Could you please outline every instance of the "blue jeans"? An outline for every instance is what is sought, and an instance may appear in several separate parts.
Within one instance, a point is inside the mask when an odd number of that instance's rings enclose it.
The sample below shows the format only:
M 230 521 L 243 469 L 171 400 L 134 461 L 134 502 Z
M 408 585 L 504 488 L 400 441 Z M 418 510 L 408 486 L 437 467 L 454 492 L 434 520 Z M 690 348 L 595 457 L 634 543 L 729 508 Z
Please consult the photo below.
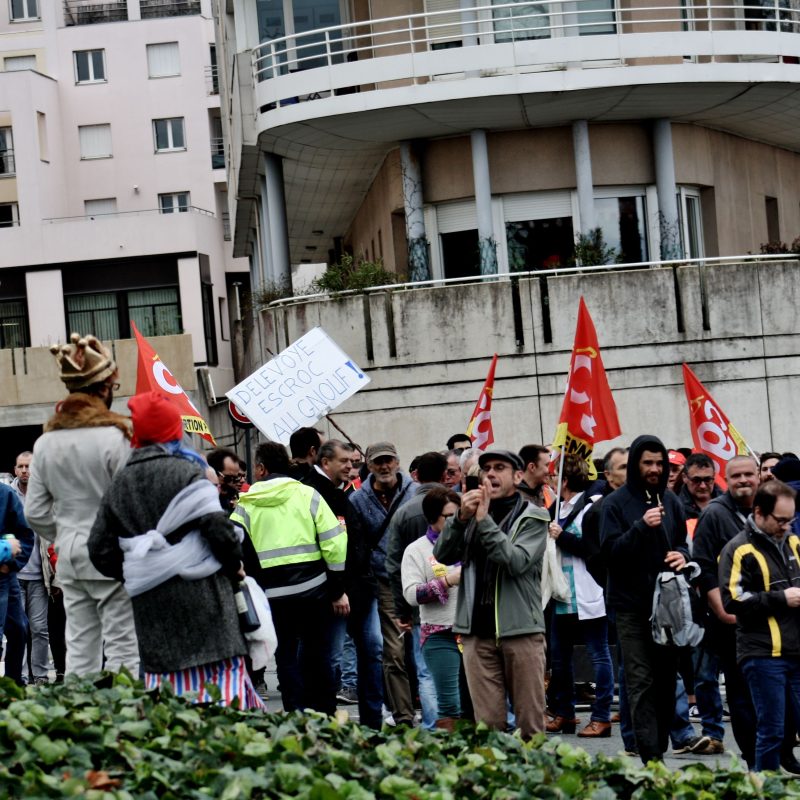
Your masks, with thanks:
M 694 649 L 695 693 L 698 708 L 702 721 L 702 734 L 719 741 L 724 739 L 725 729 L 723 723 L 723 708 L 719 686 L 719 659 L 716 654 L 702 643 Z
M 422 727 L 430 730 L 434 730 L 437 717 L 437 709 L 436 690 L 433 679 L 427 667 L 420 645 L 420 625 L 413 625 L 413 649 L 418 681 L 418 689 L 422 713 Z
M 19 582 L 15 573 L 11 573 L 6 576 L 0 577 L 0 641 L 5 632 L 7 643 L 5 658 L 5 675 L 19 685 L 23 685 L 23 665 L 28 633 L 28 621 L 24 610 Z
M 382 659 L 383 641 L 380 624 L 377 598 L 364 605 L 351 606 L 351 614 L 346 618 L 336 618 L 333 631 L 333 663 L 339 663 L 344 650 L 346 654 L 345 637 L 348 633 L 353 644 L 356 661 L 356 681 L 352 684 L 346 682 L 344 667 L 342 670 L 342 686 L 355 686 L 357 690 L 360 721 L 362 725 L 379 730 L 382 725 L 381 707 L 383 702 L 383 680 Z
M 555 613 L 552 618 L 551 641 L 551 682 L 550 687 L 553 711 L 558 715 L 573 719 L 575 715 L 573 660 L 573 648 L 579 632 L 583 634 L 584 641 L 592 662 L 596 689 L 596 699 L 592 706 L 591 720 L 609 722 L 614 690 L 613 667 L 608 644 L 607 618 L 579 620 L 577 614 L 561 614 Z
M 336 650 L 339 654 L 338 658 L 339 668 L 339 682 L 342 688 L 352 689 L 356 689 L 358 676 L 356 648 L 351 636 L 345 632 L 341 648 L 339 651 L 338 642 L 335 644 Z
M 454 634 L 449 630 L 431 634 L 421 647 L 435 686 L 438 718 L 461 718 L 461 687 L 462 657 Z
M 795 726 L 800 718 L 800 658 L 753 657 L 742 662 L 741 668 L 749 687 L 756 713 L 756 730 L 755 771 L 778 770 L 780 766 L 781 752 L 785 734 L 785 719 L 787 712 L 794 714 Z M 787 693 L 791 708 L 787 710 Z
M 695 730 L 689 719 L 689 713 L 688 698 L 682 676 L 678 675 L 676 682 L 675 697 L 675 712 L 670 733 L 670 737 L 673 748 L 679 748 L 696 738 Z

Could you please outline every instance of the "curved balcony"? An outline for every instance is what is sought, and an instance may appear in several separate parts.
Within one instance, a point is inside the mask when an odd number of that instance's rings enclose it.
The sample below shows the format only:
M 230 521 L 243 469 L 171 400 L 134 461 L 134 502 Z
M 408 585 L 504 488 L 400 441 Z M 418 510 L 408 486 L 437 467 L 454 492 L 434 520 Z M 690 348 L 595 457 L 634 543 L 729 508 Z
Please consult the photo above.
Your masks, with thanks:
M 717 2 L 689 0 L 541 0 L 535 3 L 484 4 L 462 11 L 443 11 L 356 22 L 265 41 L 252 51 L 255 91 L 264 129 L 318 117 L 413 103 L 587 89 L 685 84 L 796 83 L 800 77 L 800 2 L 796 0 L 756 0 Z M 710 90 L 698 101 L 681 96 L 689 111 L 727 100 Z M 561 121 L 555 117 L 536 120 L 536 124 L 554 124 Z M 670 113 L 671 108 L 657 109 L 655 113 Z

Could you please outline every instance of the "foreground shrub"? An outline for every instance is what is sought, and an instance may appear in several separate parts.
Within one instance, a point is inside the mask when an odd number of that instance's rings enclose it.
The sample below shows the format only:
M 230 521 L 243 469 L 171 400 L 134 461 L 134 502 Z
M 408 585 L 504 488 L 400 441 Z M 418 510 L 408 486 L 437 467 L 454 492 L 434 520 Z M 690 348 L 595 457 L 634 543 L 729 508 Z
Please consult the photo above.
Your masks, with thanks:
M 0 678 L 4 706 L 0 711 L 0 797 L 11 798 L 183 798 L 305 798 L 312 800 L 399 798 L 406 800 L 447 800 L 451 798 L 584 798 L 691 799 L 800 797 L 800 787 L 778 775 L 754 776 L 733 763 L 732 770 L 714 770 L 695 764 L 673 773 L 660 764 L 645 769 L 624 758 L 591 757 L 580 749 L 542 737 L 528 744 L 507 734 L 466 726 L 454 734 L 432 733 L 419 729 L 383 733 L 316 715 L 274 715 L 192 705 L 168 693 L 150 694 L 124 674 L 70 682 L 63 687 L 29 688 L 25 694 Z

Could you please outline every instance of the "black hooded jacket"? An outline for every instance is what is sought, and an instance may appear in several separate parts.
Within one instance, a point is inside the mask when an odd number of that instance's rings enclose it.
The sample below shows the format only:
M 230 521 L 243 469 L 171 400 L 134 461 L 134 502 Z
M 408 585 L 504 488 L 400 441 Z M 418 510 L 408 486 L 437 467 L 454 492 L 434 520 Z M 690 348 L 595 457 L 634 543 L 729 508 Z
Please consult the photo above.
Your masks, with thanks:
M 666 489 L 668 474 L 668 453 L 662 442 L 656 436 L 644 435 L 634 440 L 629 452 L 626 483 L 603 500 L 601 511 L 600 531 L 602 552 L 608 567 L 608 584 L 607 605 L 613 609 L 650 615 L 655 581 L 658 573 L 667 569 L 664 560 L 668 551 L 679 551 L 688 559 L 684 510 L 677 496 Z M 648 490 L 641 477 L 639 464 L 644 451 L 662 452 L 664 468 L 656 491 Z M 656 527 L 649 527 L 642 518 L 647 510 L 656 506 L 660 499 L 665 512 L 662 524 Z

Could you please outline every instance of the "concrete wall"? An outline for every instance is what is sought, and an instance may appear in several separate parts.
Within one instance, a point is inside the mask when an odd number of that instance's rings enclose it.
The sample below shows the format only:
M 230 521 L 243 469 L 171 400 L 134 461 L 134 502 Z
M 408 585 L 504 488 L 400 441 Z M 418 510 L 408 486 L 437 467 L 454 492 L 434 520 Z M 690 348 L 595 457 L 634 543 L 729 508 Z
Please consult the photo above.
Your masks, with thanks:
M 790 244 L 800 233 L 800 154 L 695 125 L 673 124 L 673 144 L 677 184 L 699 188 L 705 193 L 703 207 L 706 255 L 732 256 L 759 251 L 760 245 L 768 241 L 765 196 L 778 199 L 781 239 Z M 493 195 L 575 188 L 575 174 L 571 131 L 567 127 L 488 133 L 491 185 Z M 593 181 L 596 189 L 614 186 L 654 186 L 655 178 L 650 122 L 590 125 Z M 425 141 L 419 145 L 426 205 L 474 197 L 470 143 L 468 136 Z M 393 269 L 395 262 L 387 252 L 386 219 L 390 208 L 402 207 L 399 160 L 389 155 L 354 218 L 347 239 L 357 253 L 368 247 L 381 228 L 386 265 Z M 651 252 L 658 250 L 651 241 Z
M 669 446 L 692 446 L 681 371 L 683 361 L 689 364 L 754 449 L 800 450 L 800 432 L 795 424 L 794 398 L 800 390 L 800 323 L 795 312 L 800 300 L 800 265 L 797 261 L 623 271 L 519 279 L 520 314 L 514 322 L 513 284 L 507 280 L 459 286 L 406 290 L 327 300 L 310 300 L 264 312 L 247 350 L 248 372 L 269 359 L 266 347 L 275 352 L 318 324 L 371 376 L 372 383 L 335 411 L 335 420 L 359 443 L 388 439 L 397 442 L 403 463 L 424 450 L 443 447 L 449 435 L 465 429 L 495 351 L 498 355 L 493 418 L 496 444 L 517 448 L 526 442 L 550 442 L 560 410 L 574 335 L 579 296 L 583 295 L 594 320 L 609 380 L 617 404 L 623 434 L 615 443 L 630 443 L 638 433 L 658 433 Z M 703 282 L 708 303 L 701 301 Z

